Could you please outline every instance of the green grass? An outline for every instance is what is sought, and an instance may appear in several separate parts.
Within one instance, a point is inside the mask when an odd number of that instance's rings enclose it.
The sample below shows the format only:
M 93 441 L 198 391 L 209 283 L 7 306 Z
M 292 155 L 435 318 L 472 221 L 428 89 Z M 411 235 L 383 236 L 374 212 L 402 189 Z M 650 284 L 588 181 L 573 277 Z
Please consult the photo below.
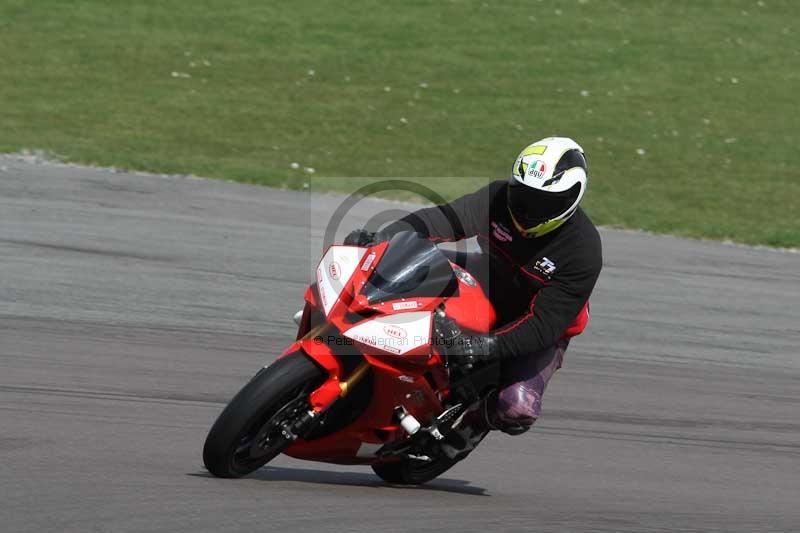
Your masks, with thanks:
M 349 1 L 296 0 L 292 2 L 177 0 L 4 0 L 0 5 L 0 151 L 40 148 L 71 161 L 161 172 L 187 173 L 297 188 L 310 180 L 303 167 L 314 167 L 312 187 L 346 188 L 351 181 L 329 177 L 466 176 L 505 177 L 519 149 L 540 137 L 555 134 L 572 136 L 584 145 L 590 162 L 591 183 L 585 206 L 597 223 L 654 231 L 783 246 L 800 246 L 800 171 L 798 90 L 800 79 L 800 31 L 795 0 L 712 0 L 436 1 Z M 449 197 L 470 188 L 476 181 L 452 179 L 443 192 Z

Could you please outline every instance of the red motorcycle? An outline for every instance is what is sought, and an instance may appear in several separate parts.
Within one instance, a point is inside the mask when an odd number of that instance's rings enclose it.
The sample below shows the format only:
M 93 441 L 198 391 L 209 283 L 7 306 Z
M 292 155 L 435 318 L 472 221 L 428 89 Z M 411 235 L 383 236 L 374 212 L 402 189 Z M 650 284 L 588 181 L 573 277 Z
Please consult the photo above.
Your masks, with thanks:
M 468 375 L 448 368 L 434 323 L 446 315 L 467 331 L 488 332 L 495 322 L 495 310 L 472 275 L 454 263 L 432 243 L 411 232 L 396 234 L 390 241 L 367 247 L 333 245 L 326 251 L 316 270 L 316 282 L 307 288 L 297 340 L 274 363 L 260 370 L 229 403 L 209 431 L 203 453 L 206 468 L 215 476 L 233 478 L 249 474 L 283 452 L 294 458 L 342 464 L 368 464 L 386 482 L 402 484 L 420 484 L 435 478 L 464 457 L 444 454 L 441 446 L 464 413 L 484 399 L 498 385 L 499 365 L 471 369 Z

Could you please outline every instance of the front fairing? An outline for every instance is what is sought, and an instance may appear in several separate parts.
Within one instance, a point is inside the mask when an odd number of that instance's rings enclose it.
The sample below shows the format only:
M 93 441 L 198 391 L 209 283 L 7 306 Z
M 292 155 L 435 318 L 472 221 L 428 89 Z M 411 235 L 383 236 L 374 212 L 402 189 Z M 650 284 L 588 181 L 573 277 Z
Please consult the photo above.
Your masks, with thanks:
M 402 232 L 395 235 L 390 241 L 384 254 L 360 291 L 370 305 L 389 302 L 395 300 L 415 298 L 445 298 L 458 294 L 458 285 L 455 274 L 444 254 L 431 241 L 411 232 Z
M 334 245 L 326 251 L 316 270 L 317 283 L 306 292 L 307 306 L 298 338 L 314 325 L 311 314 L 331 324 L 336 332 L 376 353 L 403 357 L 410 361 L 429 354 L 430 331 L 432 323 L 431 313 L 444 302 L 446 313 L 465 329 L 478 332 L 488 332 L 495 323 L 495 312 L 480 286 L 471 275 L 449 261 L 436 245 L 414 233 L 401 232 L 388 241 L 369 248 Z

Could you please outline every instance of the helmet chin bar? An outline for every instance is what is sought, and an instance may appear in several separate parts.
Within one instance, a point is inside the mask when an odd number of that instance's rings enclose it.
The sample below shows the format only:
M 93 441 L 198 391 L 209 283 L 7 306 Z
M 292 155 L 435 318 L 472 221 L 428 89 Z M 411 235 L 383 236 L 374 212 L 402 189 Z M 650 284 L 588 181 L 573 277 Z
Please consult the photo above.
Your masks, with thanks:
M 555 230 L 562 225 L 576 212 L 585 190 L 584 188 L 578 198 L 568 210 L 562 215 L 556 218 L 545 221 L 531 228 L 526 228 L 520 224 L 512 212 L 510 208 L 508 209 L 510 217 L 515 227 L 524 238 L 533 238 L 540 237 Z
M 533 238 L 540 237 L 551 232 L 561 226 L 569 217 L 569 216 L 562 218 L 549 220 L 538 225 L 532 228 L 525 228 L 521 226 L 512 213 L 511 218 L 516 228 L 524 238 Z

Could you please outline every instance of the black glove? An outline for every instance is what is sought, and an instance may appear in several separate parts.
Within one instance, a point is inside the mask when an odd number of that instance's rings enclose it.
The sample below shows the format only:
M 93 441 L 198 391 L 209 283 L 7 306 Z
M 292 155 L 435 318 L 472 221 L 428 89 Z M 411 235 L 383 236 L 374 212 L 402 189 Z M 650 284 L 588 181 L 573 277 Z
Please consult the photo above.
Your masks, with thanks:
M 493 334 L 463 334 L 456 338 L 452 346 L 446 350 L 448 364 L 466 370 L 470 370 L 475 364 L 493 362 L 501 358 L 497 339 Z
M 344 245 L 368 247 L 369 246 L 373 246 L 382 242 L 389 240 L 389 235 L 381 231 L 371 232 L 365 229 L 356 229 L 346 236 L 343 242 Z
M 475 364 L 492 362 L 502 358 L 502 356 L 496 336 L 492 334 L 473 334 L 463 333 L 456 323 L 451 319 L 445 316 L 440 308 L 436 313 L 434 323 L 435 344 L 447 358 L 448 366 L 457 367 L 466 371 L 470 370 Z

